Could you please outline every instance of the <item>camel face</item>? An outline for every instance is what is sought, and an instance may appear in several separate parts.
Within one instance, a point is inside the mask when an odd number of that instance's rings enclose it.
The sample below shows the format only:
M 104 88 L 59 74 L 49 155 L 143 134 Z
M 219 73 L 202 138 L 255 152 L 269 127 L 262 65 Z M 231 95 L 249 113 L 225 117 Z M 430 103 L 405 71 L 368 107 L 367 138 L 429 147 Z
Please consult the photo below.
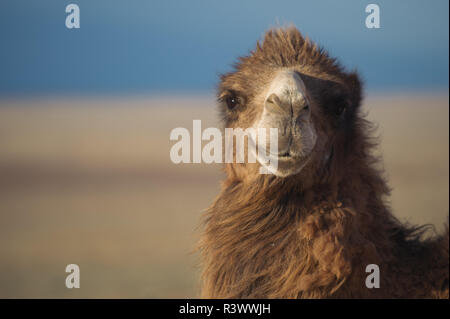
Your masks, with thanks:
M 270 169 L 271 173 L 279 177 L 287 177 L 301 172 L 311 162 L 321 162 L 320 158 L 326 158 L 330 152 L 330 147 L 329 141 L 335 133 L 336 116 L 327 116 L 327 108 L 331 110 L 330 104 L 336 103 L 335 98 L 329 98 L 342 90 L 339 83 L 309 76 L 301 72 L 301 68 L 289 67 L 281 67 L 274 69 L 269 68 L 266 73 L 262 72 L 259 77 L 254 74 L 248 76 L 247 81 L 254 81 L 259 87 L 258 91 L 250 92 L 237 88 L 243 83 L 238 81 L 243 75 L 239 72 L 234 74 L 226 80 L 235 78 L 239 79 L 231 84 L 231 88 L 224 90 L 220 98 L 225 112 L 226 127 L 243 128 L 241 129 L 253 128 L 257 132 L 263 128 L 266 133 L 266 143 L 262 145 L 253 140 L 251 144 L 258 144 L 257 161 L 263 166 L 269 156 L 272 163 L 276 157 L 277 166 L 275 170 Z M 270 129 L 274 128 L 278 131 L 276 152 L 271 151 L 270 143 L 273 139 L 270 135 Z
M 342 144 L 348 143 L 346 136 L 358 134 L 353 131 L 358 118 L 357 111 L 360 101 L 360 85 L 356 74 L 346 72 L 331 58 L 314 44 L 301 36 L 297 29 L 268 31 L 262 44 L 258 43 L 256 49 L 248 56 L 240 58 L 235 70 L 222 76 L 218 94 L 225 128 L 266 129 L 266 145 L 254 141 L 258 146 L 257 160 L 262 167 L 268 156 L 272 159 L 276 157 L 277 168 L 269 171 L 279 177 L 286 177 L 305 172 L 309 175 L 329 164 L 329 159 L 335 149 L 343 150 Z M 278 131 L 276 152 L 270 151 L 270 128 L 274 128 Z M 255 171 L 252 165 L 248 163 L 239 167 L 247 170 L 247 174 L 251 174 Z M 260 151 L 265 155 L 261 156 Z

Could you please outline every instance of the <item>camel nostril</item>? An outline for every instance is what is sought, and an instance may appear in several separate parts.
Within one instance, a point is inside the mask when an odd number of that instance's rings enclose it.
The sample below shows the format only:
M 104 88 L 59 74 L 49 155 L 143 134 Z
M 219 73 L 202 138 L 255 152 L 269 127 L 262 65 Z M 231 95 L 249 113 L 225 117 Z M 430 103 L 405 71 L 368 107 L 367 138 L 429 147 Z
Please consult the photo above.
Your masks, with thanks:
M 281 104 L 279 99 L 277 95 L 273 93 L 274 94 L 272 94 L 267 98 L 267 102 L 280 105 Z

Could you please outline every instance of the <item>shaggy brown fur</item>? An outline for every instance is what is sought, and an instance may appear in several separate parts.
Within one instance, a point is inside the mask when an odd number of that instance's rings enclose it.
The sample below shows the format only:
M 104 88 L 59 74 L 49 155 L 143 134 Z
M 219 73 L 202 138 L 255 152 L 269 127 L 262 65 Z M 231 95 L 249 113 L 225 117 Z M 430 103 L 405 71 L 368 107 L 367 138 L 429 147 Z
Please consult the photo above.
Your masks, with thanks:
M 241 58 L 234 72 L 222 76 L 219 92 L 220 101 L 231 91 L 238 96 L 240 103 L 233 111 L 221 103 L 225 127 L 248 127 L 258 113 L 257 93 L 267 86 L 277 69 L 290 68 L 300 72 L 315 103 L 314 120 L 319 132 L 319 143 L 309 163 L 300 173 L 285 178 L 258 174 L 256 164 L 225 164 L 227 176 L 219 195 L 205 215 L 204 231 L 200 245 L 203 263 L 203 282 L 202 297 L 210 298 L 448 298 L 449 256 L 449 242 L 448 227 L 445 235 L 424 239 L 425 227 L 413 227 L 402 225 L 391 213 L 386 201 L 390 191 L 371 152 L 376 145 L 371 126 L 359 109 L 361 101 L 361 86 L 356 74 L 346 72 L 322 50 L 303 37 L 294 27 L 269 31 L 264 40 L 249 56 Z M 365 282 L 368 275 L 365 271 L 367 264 L 377 264 L 380 269 L 380 288 L 367 289 Z M 342 116 L 336 116 L 336 108 L 346 110 Z

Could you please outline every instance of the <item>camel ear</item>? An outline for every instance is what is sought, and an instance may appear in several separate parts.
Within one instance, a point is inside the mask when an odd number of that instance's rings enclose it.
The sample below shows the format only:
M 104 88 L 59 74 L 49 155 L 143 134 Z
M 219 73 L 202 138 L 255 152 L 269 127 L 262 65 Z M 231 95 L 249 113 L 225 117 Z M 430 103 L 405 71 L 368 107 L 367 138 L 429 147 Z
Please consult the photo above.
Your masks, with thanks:
M 353 73 L 348 74 L 347 81 L 347 86 L 349 90 L 351 106 L 354 110 L 360 106 L 362 98 L 362 84 L 359 78 L 359 75 L 355 72 L 351 72 Z

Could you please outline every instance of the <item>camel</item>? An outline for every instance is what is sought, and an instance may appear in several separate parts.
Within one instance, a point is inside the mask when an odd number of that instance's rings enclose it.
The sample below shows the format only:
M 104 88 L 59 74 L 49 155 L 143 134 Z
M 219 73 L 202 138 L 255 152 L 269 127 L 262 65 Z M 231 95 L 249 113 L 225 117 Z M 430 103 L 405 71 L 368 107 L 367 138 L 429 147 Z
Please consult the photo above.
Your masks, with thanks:
M 224 128 L 278 128 L 278 152 L 270 155 L 278 158 L 278 167 L 272 174 L 260 174 L 261 163 L 225 163 L 224 168 L 226 175 L 219 195 L 203 215 L 203 230 L 199 245 L 202 267 L 202 298 L 449 298 L 449 239 L 448 224 L 444 234 L 428 236 L 429 227 L 402 224 L 391 212 L 387 202 L 390 191 L 378 158 L 373 151 L 377 144 L 373 126 L 360 108 L 362 97 L 362 86 L 357 73 L 347 71 L 325 51 L 292 27 L 270 29 L 249 55 L 240 58 L 233 72 L 222 75 L 218 91 L 218 101 Z M 379 271 L 379 287 L 367 286 L 367 265 L 376 265 Z

